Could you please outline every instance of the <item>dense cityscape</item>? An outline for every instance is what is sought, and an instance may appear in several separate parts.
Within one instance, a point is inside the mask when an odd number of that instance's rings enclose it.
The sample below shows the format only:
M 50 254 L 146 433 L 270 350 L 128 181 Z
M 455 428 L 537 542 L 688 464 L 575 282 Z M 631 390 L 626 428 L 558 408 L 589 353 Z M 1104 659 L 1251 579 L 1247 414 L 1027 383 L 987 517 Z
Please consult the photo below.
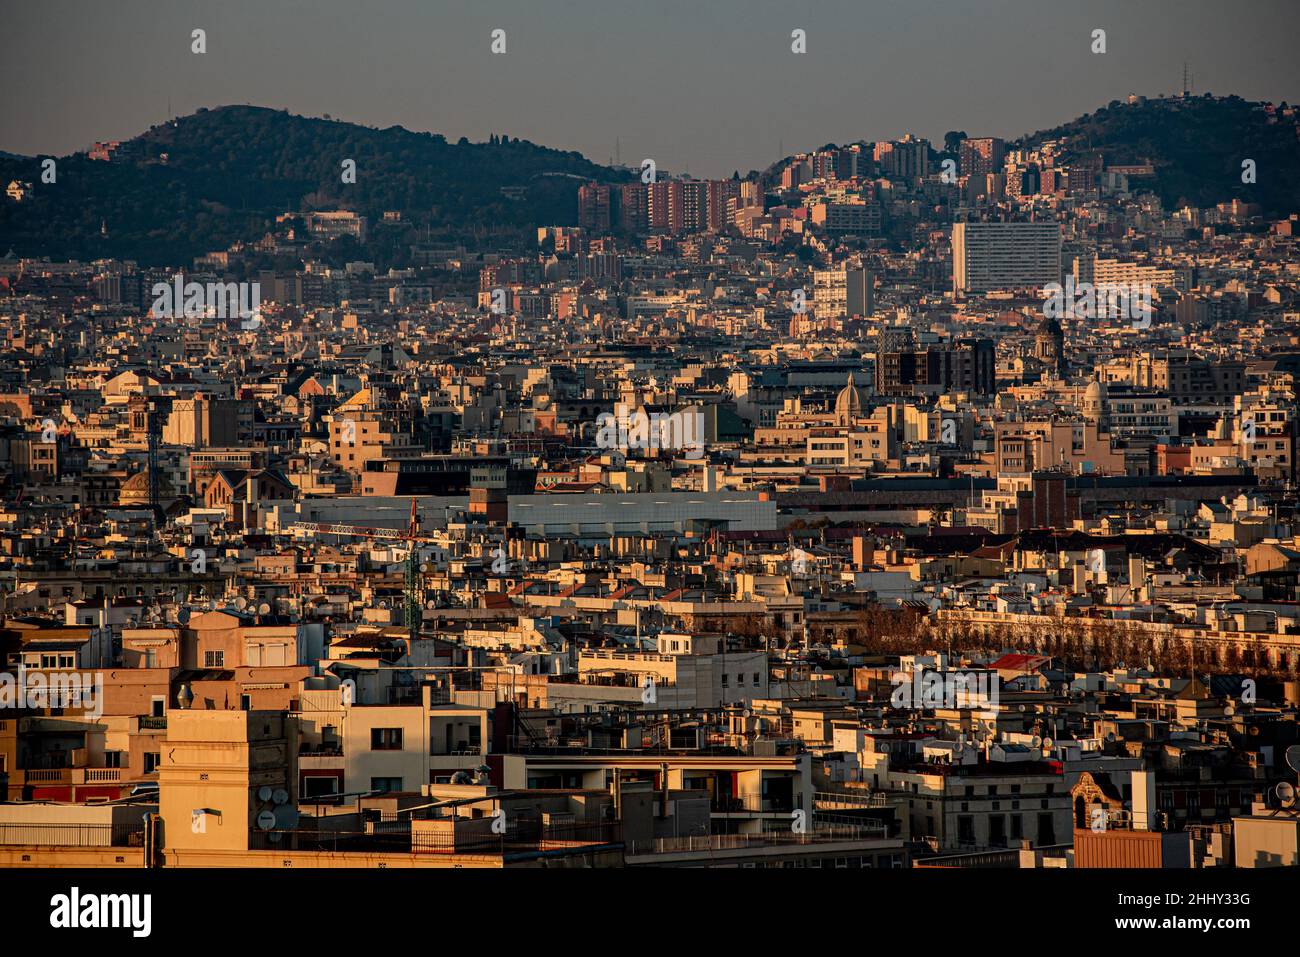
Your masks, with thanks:
M 487 187 L 491 208 L 528 208 L 512 220 L 453 223 L 417 203 L 347 200 L 369 171 L 365 158 L 325 156 L 331 185 L 275 210 L 241 238 L 195 249 L 83 197 L 79 225 L 32 243 L 25 225 L 59 184 L 98 175 L 170 175 L 216 123 L 351 134 L 344 123 L 255 107 L 213 107 L 54 161 L 5 155 L 0 292 L 0 867 L 41 869 L 486 868 L 1017 870 L 1294 868 L 1300 864 L 1300 509 L 1296 465 L 1300 330 L 1300 205 L 1252 194 L 1257 159 L 1233 156 L 1222 182 L 1178 183 L 1146 134 L 1105 142 L 1108 129 L 1180 129 L 1224 110 L 1300 155 L 1300 107 L 1194 90 L 1185 70 L 1182 90 L 1118 99 L 1076 124 L 1010 141 L 978 130 L 824 145 L 721 179 L 700 179 L 634 160 Z M 482 150 L 538 150 L 503 134 Z M 543 190 L 554 220 L 528 221 Z

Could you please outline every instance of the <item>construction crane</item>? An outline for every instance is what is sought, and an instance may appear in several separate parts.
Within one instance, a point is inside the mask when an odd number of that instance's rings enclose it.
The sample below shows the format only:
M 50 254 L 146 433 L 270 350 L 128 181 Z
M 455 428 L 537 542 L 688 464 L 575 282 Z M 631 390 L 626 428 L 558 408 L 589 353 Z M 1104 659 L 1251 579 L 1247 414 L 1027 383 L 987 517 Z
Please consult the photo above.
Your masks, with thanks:
M 146 399 L 145 418 L 147 437 L 147 469 L 149 506 L 153 519 L 155 532 L 166 524 L 164 511 L 161 501 L 159 451 L 160 413 L 152 399 Z
M 406 530 L 338 524 L 310 523 L 291 523 L 289 530 L 351 537 L 405 542 L 408 546 L 408 554 L 405 564 L 404 589 L 404 623 L 412 640 L 417 639 L 422 621 L 422 610 L 424 599 L 423 585 L 417 559 L 416 542 L 435 541 L 430 537 L 420 535 L 419 519 L 416 498 L 412 497 L 409 523 Z

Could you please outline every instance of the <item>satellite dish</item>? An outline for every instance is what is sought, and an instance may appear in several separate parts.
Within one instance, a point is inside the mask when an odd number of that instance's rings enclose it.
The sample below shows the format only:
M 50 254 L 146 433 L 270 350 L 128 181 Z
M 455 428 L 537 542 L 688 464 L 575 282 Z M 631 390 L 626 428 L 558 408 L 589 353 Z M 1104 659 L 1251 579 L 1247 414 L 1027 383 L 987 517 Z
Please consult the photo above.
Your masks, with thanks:
M 1281 806 L 1289 808 L 1294 805 L 1296 798 L 1296 787 L 1288 782 L 1281 782 L 1275 787 L 1275 792 Z
M 1226 702 L 1224 708 L 1224 714 L 1229 716 L 1235 714 L 1236 710 L 1234 706 L 1231 702 Z
M 1290 767 L 1298 773 L 1300 773 L 1300 745 L 1293 745 L 1288 747 L 1285 753 L 1285 759 Z
M 266 615 L 271 612 L 271 608 L 270 604 L 266 602 L 262 602 L 258 607 L 258 615 Z
M 273 803 L 277 805 L 283 805 L 287 803 L 290 796 L 285 788 L 277 788 L 273 790 L 272 799 Z
M 256 821 L 258 828 L 263 831 L 268 831 L 273 829 L 277 822 L 276 814 L 269 810 L 263 810 L 257 816 Z
M 1045 749 L 1051 749 L 1054 744 L 1054 740 L 1050 738 L 1045 738 L 1042 743 L 1042 747 Z
M 1106 741 L 1112 743 L 1116 740 L 1116 734 L 1113 732 L 1109 732 L 1106 737 Z
M 187 624 L 190 619 L 190 609 L 187 607 L 181 607 L 177 613 L 177 620 L 179 624 L 183 625 Z
M 258 799 L 264 802 L 271 801 L 273 790 L 269 785 L 262 785 L 258 791 Z
M 248 601 L 245 597 L 241 596 L 235 600 L 235 606 L 238 610 L 242 611 L 246 609 L 248 605 Z
M 1036 749 L 1041 748 L 1043 744 L 1043 740 L 1040 736 L 1034 735 L 1031 741 L 1031 746 Z
M 276 828 L 280 830 L 291 830 L 297 827 L 299 820 L 299 814 L 295 807 L 286 804 L 276 808 L 272 813 Z

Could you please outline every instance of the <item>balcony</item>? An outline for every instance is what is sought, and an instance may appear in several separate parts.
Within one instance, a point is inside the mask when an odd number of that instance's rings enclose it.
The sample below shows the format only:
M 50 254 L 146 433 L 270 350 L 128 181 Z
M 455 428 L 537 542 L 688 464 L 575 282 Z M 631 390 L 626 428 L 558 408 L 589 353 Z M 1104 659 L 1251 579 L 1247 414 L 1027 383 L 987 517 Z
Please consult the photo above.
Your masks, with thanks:
M 72 785 L 74 769 L 68 768 L 59 768 L 57 769 L 30 769 L 20 771 L 26 784 L 47 786 L 56 785 Z
M 330 744 L 301 744 L 298 752 L 300 757 L 306 756 L 319 757 L 341 757 L 343 752 L 341 743 L 332 743 Z
M 793 798 L 789 797 L 771 798 L 761 798 L 754 796 L 745 796 L 740 798 L 728 797 L 715 797 L 711 804 L 712 814 L 776 814 L 789 815 L 795 810 Z
M 45 787 L 95 785 L 113 785 L 122 783 L 124 770 L 120 768 L 94 768 L 77 767 L 73 768 L 38 769 L 20 769 L 15 773 L 22 776 L 19 780 L 27 786 Z
M 167 717 L 165 716 L 141 716 L 139 719 L 139 730 L 167 730 Z
M 435 747 L 430 749 L 430 756 L 452 756 L 456 757 L 475 756 L 479 756 L 483 753 L 481 746 L 473 745 L 463 742 L 458 742 L 452 747 L 447 747 L 440 749 Z

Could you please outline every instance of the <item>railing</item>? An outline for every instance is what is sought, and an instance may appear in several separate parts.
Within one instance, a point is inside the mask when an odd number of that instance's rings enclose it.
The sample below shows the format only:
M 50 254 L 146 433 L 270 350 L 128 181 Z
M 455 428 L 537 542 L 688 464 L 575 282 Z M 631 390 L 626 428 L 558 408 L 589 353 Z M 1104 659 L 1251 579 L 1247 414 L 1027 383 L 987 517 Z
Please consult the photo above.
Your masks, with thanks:
M 751 797 L 735 798 L 718 797 L 712 801 L 711 808 L 712 813 L 776 813 L 789 814 L 795 810 L 793 798 L 772 799 Z
M 139 719 L 139 728 L 142 730 L 167 730 L 167 716 L 141 716 Z
M 80 824 L 0 824 L 0 845 L 29 845 L 74 847 L 143 846 L 143 828 L 133 825 L 129 828 L 115 828 L 109 824 L 84 825 Z
M 819 791 L 814 793 L 814 806 L 824 809 L 886 808 L 890 806 L 888 797 L 885 793 L 878 791 L 869 791 L 865 790 L 857 792 L 827 792 Z
M 61 768 L 59 769 L 28 769 L 24 771 L 25 779 L 28 784 L 72 784 L 72 768 Z
M 101 768 L 69 767 L 53 769 L 19 769 L 24 784 L 31 786 L 66 785 L 73 786 L 91 784 L 116 784 L 122 782 L 123 768 Z
M 394 826 L 375 828 L 366 831 L 294 830 L 255 831 L 250 837 L 250 850 L 296 850 L 409 854 L 461 854 L 499 856 L 510 854 L 568 849 L 620 843 L 622 838 L 621 824 L 599 822 L 544 827 L 526 822 L 510 827 L 505 834 L 484 833 L 491 825 L 489 818 L 482 821 L 483 831 L 465 832 L 470 819 L 462 819 L 460 833 L 455 835 L 450 827 L 439 830 L 420 830 L 413 836 L 409 822 L 383 822 Z
M 755 834 L 717 834 L 656 838 L 649 842 L 633 842 L 627 847 L 628 854 L 695 852 L 708 852 L 757 848 L 769 846 L 812 845 L 850 841 L 879 840 L 888 837 L 885 826 L 836 826 L 819 826 L 802 833 L 794 831 L 767 831 Z
M 915 858 L 915 866 L 919 868 L 935 867 L 940 868 L 1015 868 L 1019 866 L 1020 847 L 988 847 L 978 850 L 960 850 L 928 857 Z M 1054 844 L 1035 847 L 1030 850 L 1043 853 L 1047 856 L 1060 856 L 1072 848 L 1072 844 Z

